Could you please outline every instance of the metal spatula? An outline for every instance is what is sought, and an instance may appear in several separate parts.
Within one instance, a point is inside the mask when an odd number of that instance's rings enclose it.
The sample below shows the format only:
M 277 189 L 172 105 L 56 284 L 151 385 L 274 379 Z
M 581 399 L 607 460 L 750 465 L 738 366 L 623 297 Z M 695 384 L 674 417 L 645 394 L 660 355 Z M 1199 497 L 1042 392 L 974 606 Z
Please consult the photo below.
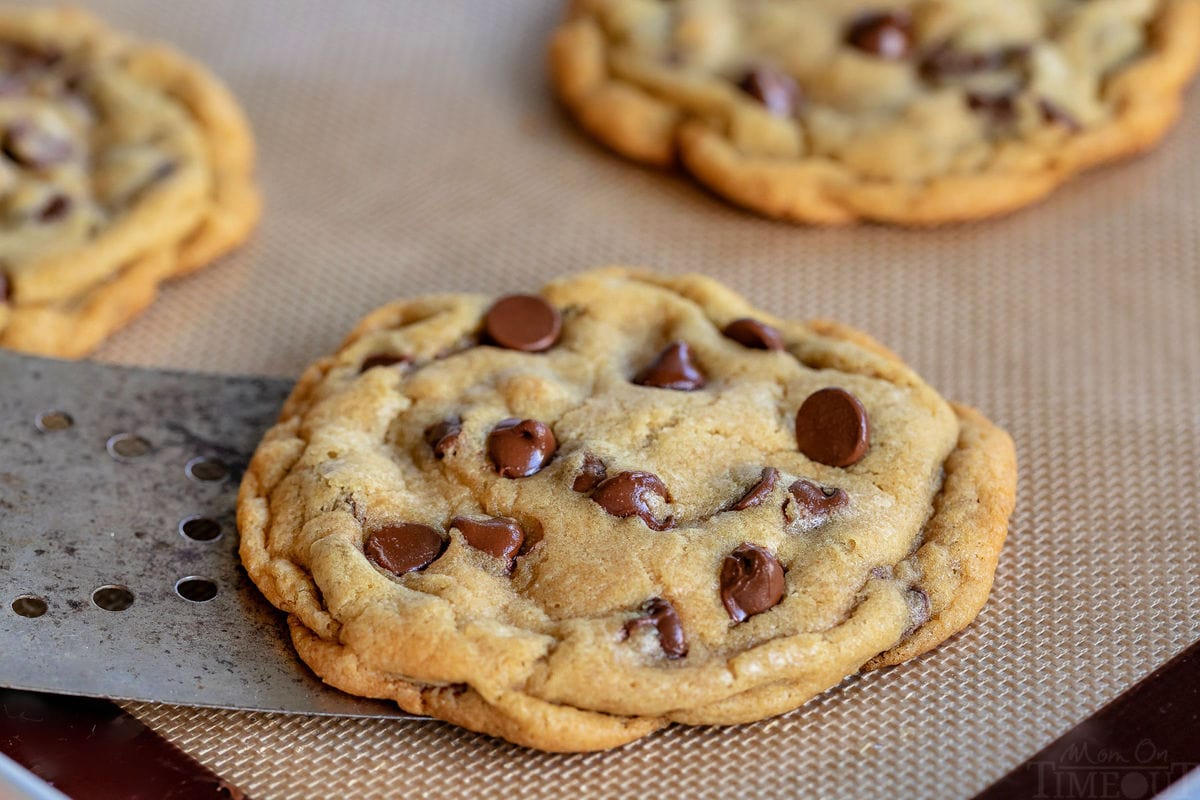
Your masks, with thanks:
M 0 352 L 0 687 L 111 698 L 264 711 L 382 717 L 406 717 L 392 704 L 359 699 L 324 686 L 294 655 L 281 617 L 258 593 L 239 566 L 234 510 L 239 478 L 260 436 L 274 420 L 292 382 L 286 380 L 172 372 L 50 360 Z

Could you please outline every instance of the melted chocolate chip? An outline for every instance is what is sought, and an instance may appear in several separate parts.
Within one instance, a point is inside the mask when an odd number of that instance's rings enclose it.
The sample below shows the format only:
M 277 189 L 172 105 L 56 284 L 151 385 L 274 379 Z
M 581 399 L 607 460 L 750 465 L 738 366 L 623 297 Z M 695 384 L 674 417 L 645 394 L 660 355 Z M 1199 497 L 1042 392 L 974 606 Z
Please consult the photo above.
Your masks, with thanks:
M 920 70 L 926 78 L 933 79 L 970 75 L 981 72 L 999 70 L 1013 63 L 1026 55 L 1028 48 L 1020 47 L 999 48 L 994 50 L 973 52 L 960 50 L 947 42 L 935 48 L 926 55 L 920 64 Z
M 524 532 L 516 520 L 506 517 L 497 517 L 481 520 L 457 515 L 450 521 L 450 527 L 459 529 L 467 543 L 473 547 L 505 561 L 507 569 L 510 573 L 515 565 L 516 557 L 524 541 Z
M 784 504 L 784 517 L 790 523 L 801 521 L 812 521 L 821 519 L 849 504 L 849 495 L 842 488 L 826 489 L 808 480 L 800 479 L 789 485 L 789 495 Z
M 606 466 L 602 460 L 589 452 L 585 457 L 579 473 L 575 478 L 572 487 L 573 491 L 584 493 L 588 492 L 604 481 L 607 476 Z
M 910 587 L 906 594 L 906 598 L 909 608 L 909 624 L 902 638 L 908 638 L 929 620 L 931 616 L 931 604 L 927 593 L 919 587 Z
M 778 351 L 783 350 L 785 345 L 783 338 L 778 330 L 766 324 L 750 318 L 742 318 L 729 323 L 723 330 L 723 335 L 739 343 L 748 348 Z
M 440 460 L 445 457 L 446 453 L 453 450 L 462 431 L 462 419 L 456 416 L 430 426 L 425 432 L 425 439 L 430 446 L 436 458 Z
M 869 424 L 867 412 L 861 403 L 853 394 L 839 388 L 829 386 L 810 395 L 799 408 L 796 418 L 796 435 L 799 450 L 813 461 L 833 467 L 848 467 L 862 459 L 869 447 Z
M 542 298 L 531 295 L 510 295 L 497 300 L 487 312 L 484 321 L 486 335 L 491 342 L 504 348 L 529 352 L 538 352 L 546 350 L 553 346 L 559 338 L 562 323 L 560 313 Z
M 360 374 L 377 367 L 387 367 L 399 365 L 405 365 L 411 363 L 412 359 L 406 356 L 397 355 L 388 353 L 375 353 L 365 358 L 362 363 L 360 369 Z
M 0 303 L 6 303 L 12 299 L 12 282 L 5 272 L 0 271 Z
M 1082 129 L 1080 123 L 1068 112 L 1060 106 L 1044 98 L 1038 101 L 1038 107 L 1044 122 L 1048 124 L 1061 126 L 1070 133 L 1079 133 Z
M 6 156 L 17 164 L 36 169 L 42 169 L 69 159 L 74 151 L 70 142 L 39 130 L 30 124 L 17 124 L 9 127 L 5 132 L 0 148 Z
M 779 477 L 779 472 L 775 468 L 767 467 L 762 470 L 760 480 L 752 487 L 735 503 L 731 506 L 729 510 L 739 511 L 760 505 L 770 494 L 773 490 Z
M 985 94 L 972 92 L 967 94 L 966 99 L 969 108 L 974 111 L 982 113 L 988 116 L 992 123 L 999 125 L 1008 125 L 1013 123 L 1017 116 L 1016 98 L 1012 93 L 994 94 Z
M 4 44 L 4 52 L 9 58 L 14 69 L 45 69 L 53 66 L 63 59 L 63 52 L 53 47 L 10 42 Z
M 848 28 L 846 35 L 847 43 L 858 49 L 883 59 L 896 60 L 904 58 L 911 50 L 913 35 L 911 18 L 908 13 L 901 11 L 869 13 L 860 17 Z
M 438 558 L 444 548 L 445 542 L 437 530 L 427 525 L 406 522 L 388 526 L 375 530 L 364 543 L 364 551 L 369 560 L 386 571 L 399 575 L 425 568 Z
M 730 617 L 736 622 L 741 622 L 778 604 L 785 591 L 784 572 L 777 559 L 765 549 L 749 543 L 743 543 L 725 558 L 720 572 L 720 592 L 722 601 Z
M 38 218 L 40 222 L 47 223 L 58 221 L 67 215 L 73 206 L 73 202 L 69 196 L 61 194 L 56 194 L 46 203 L 38 214 Z
M 544 537 L 544 531 L 540 522 L 535 518 L 527 519 L 524 529 L 524 540 L 517 553 L 518 557 L 525 555 L 531 551 L 541 542 Z
M 690 391 L 702 388 L 706 385 L 706 378 L 694 362 L 691 346 L 682 341 L 673 341 L 654 360 L 636 376 L 635 383 L 645 386 L 682 391 Z
M 763 104 L 772 114 L 782 117 L 791 117 L 800 106 L 803 98 L 799 87 L 791 77 L 775 69 L 763 66 L 753 69 L 737 84 L 739 88 Z
M 488 437 L 487 446 L 489 455 L 498 473 L 504 478 L 516 478 L 527 477 L 537 473 L 551 460 L 557 448 L 555 436 L 549 426 L 537 420 L 506 419 L 497 424 Z
M 652 598 L 643 605 L 642 611 L 644 616 L 628 621 L 624 627 L 625 634 L 629 635 L 639 628 L 652 627 L 657 629 L 661 647 L 667 657 L 673 660 L 687 656 L 688 649 L 682 626 L 677 613 L 670 602 L 662 598 Z
M 639 471 L 625 471 L 605 480 L 598 485 L 592 495 L 592 499 L 611 515 L 623 518 L 637 515 L 651 530 L 662 531 L 674 526 L 674 518 L 670 516 L 660 523 L 653 515 L 646 498 L 647 493 L 655 495 L 669 503 L 673 500 L 669 491 L 663 482 L 655 474 Z

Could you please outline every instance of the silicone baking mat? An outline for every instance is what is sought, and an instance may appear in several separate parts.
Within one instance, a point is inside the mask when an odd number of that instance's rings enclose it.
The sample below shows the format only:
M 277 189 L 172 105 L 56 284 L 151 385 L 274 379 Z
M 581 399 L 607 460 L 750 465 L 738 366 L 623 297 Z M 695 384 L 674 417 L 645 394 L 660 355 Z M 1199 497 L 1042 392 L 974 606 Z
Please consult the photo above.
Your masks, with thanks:
M 754 218 L 673 176 L 640 168 L 602 151 L 572 129 L 547 95 L 543 44 L 561 12 L 559 2 L 212 0 L 196 3 L 114 0 L 87 4 L 119 26 L 174 42 L 212 66 L 239 94 L 257 131 L 267 214 L 255 239 L 234 257 L 166 289 L 160 303 L 96 354 L 105 361 L 292 376 L 335 345 L 359 316 L 389 297 L 436 291 L 505 292 L 533 288 L 553 276 L 615 261 L 712 274 L 781 316 L 831 317 L 869 331 L 898 352 L 948 397 L 977 405 L 1014 434 L 1022 467 L 1018 505 L 990 604 L 972 628 L 916 662 L 849 682 L 790 715 L 736 729 L 674 728 L 614 752 L 589 755 L 540 755 L 433 722 L 371 721 L 228 713 L 139 704 L 129 710 L 253 797 L 568 796 L 587 794 L 670 796 L 962 797 L 976 793 L 1200 636 L 1200 162 L 1200 95 L 1160 151 L 1139 160 L 1086 175 L 1034 208 L 1001 220 L 924 232 L 884 228 L 808 229 Z

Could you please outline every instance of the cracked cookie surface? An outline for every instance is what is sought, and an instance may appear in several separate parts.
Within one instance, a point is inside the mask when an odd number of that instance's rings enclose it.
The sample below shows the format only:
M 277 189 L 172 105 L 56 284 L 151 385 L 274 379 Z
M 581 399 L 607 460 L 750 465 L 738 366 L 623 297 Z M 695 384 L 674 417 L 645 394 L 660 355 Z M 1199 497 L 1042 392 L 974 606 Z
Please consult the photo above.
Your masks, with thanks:
M 286 612 L 300 656 L 329 684 L 548 751 L 615 747 L 671 722 L 730 725 L 788 711 L 865 666 L 884 666 L 926 651 L 970 622 L 986 600 L 1013 504 L 1016 466 L 1010 439 L 975 411 L 948 404 L 898 359 L 864 335 L 830 322 L 798 323 L 772 318 L 710 279 L 609 267 L 551 283 L 538 294 L 503 298 L 451 295 L 397 302 L 368 315 L 336 353 L 307 370 L 252 460 L 239 493 L 242 562 L 267 599 Z
M 577 0 L 551 42 L 550 67 L 556 91 L 583 128 L 606 145 L 637 161 L 663 166 L 677 162 L 715 193 L 762 214 L 828 225 L 863 219 L 922 226 L 1004 213 L 1035 201 L 1076 172 L 1155 145 L 1179 114 L 1182 93 L 1200 58 L 1200 0 L 883 0 L 871 3 L 818 0 Z
M 82 356 L 150 302 L 161 280 L 201 267 L 242 241 L 258 219 L 260 200 L 253 182 L 253 143 L 245 118 L 227 89 L 204 68 L 164 45 L 135 41 L 78 9 L 0 10 L 0 345 L 49 355 Z

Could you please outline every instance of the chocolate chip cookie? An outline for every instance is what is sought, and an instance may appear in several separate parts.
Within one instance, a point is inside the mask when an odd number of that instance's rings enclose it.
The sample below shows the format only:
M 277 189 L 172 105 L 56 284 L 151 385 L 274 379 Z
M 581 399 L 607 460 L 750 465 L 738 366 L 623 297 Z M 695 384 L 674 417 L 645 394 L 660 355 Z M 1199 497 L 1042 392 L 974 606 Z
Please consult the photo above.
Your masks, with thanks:
M 788 711 L 860 669 L 894 664 L 930 649 L 971 622 L 987 599 L 1014 499 L 1016 462 L 1010 438 L 973 409 L 949 404 L 892 354 L 862 334 L 830 322 L 799 323 L 773 318 L 708 278 L 609 268 L 551 283 L 537 294 L 493 298 L 455 294 L 397 302 L 368 315 L 337 352 L 308 369 L 252 459 L 240 490 L 241 557 L 255 584 L 287 616 L 298 653 L 325 681 L 348 692 L 396 700 L 403 708 L 540 749 L 570 751 L 615 747 L 670 723 L 731 725 Z
M 260 200 L 253 182 L 253 143 L 246 120 L 230 92 L 204 68 L 167 47 L 133 40 L 76 9 L 0 10 L 0 346 L 59 356 L 82 355 L 151 302 L 162 279 L 200 268 L 242 241 L 258 219 Z
M 1150 147 L 1160 139 L 1179 113 L 1182 93 L 1200 58 L 1200 0 L 882 0 L 872 3 L 837 0 L 576 0 L 550 44 L 550 69 L 557 93 L 584 129 L 612 149 L 637 161 L 662 166 L 680 162 L 698 181 L 735 203 L 770 216 L 823 225 L 868 220 L 925 226 L 998 214 L 1033 202 L 1082 169 Z

